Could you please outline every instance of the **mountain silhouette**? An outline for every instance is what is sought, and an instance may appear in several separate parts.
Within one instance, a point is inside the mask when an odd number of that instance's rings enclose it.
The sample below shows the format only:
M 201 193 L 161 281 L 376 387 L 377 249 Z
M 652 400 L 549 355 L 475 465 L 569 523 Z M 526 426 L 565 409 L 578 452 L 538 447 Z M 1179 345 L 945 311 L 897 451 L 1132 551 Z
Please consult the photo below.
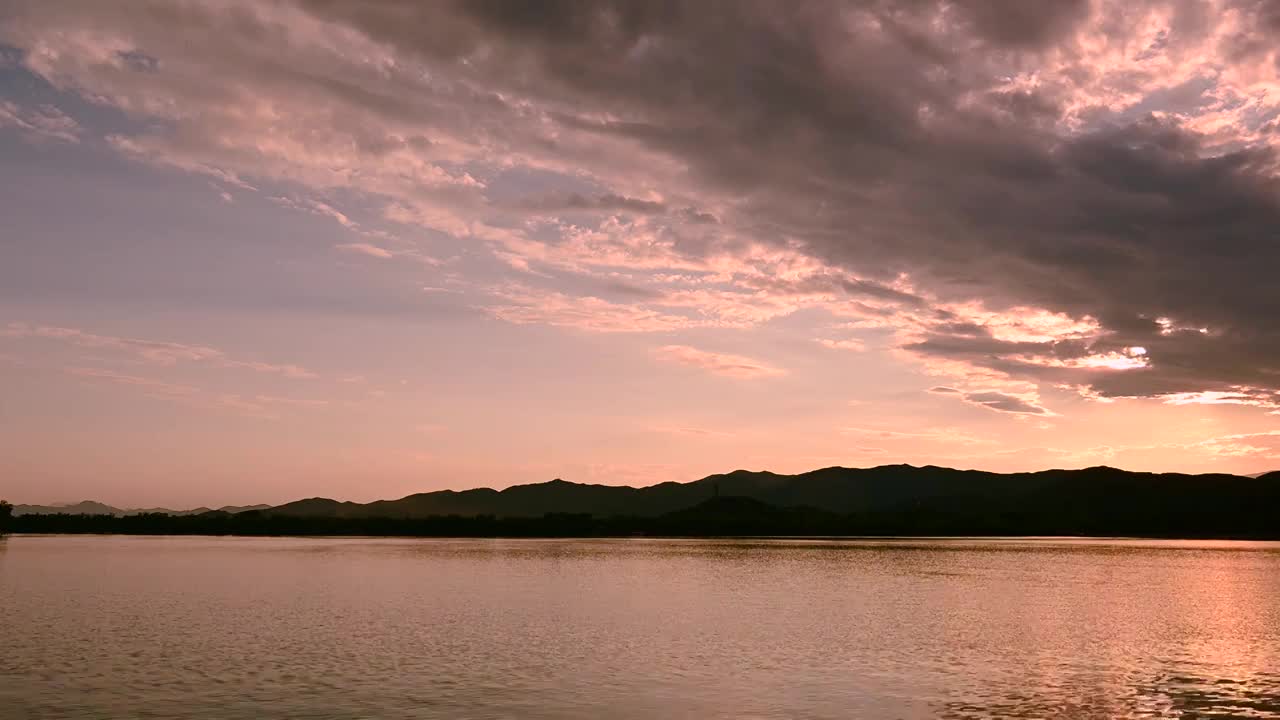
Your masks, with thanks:
M 1049 535 L 1280 539 L 1280 471 L 1252 477 L 1222 474 L 1138 473 L 1108 467 L 1005 474 L 930 466 L 890 465 L 864 469 L 833 467 L 795 475 L 740 470 L 687 483 L 668 482 L 642 488 L 581 484 L 557 480 L 496 490 L 437 491 L 363 504 L 315 497 L 264 509 L 233 509 L 181 514 L 96 513 L 97 503 L 54 508 L 54 513 L 16 515 L 11 525 L 17 532 L 60 532 L 270 535 L 389 535 L 515 537 L 794 535 Z
M 83 501 L 78 503 L 50 505 L 37 505 L 17 504 L 13 505 L 13 515 L 18 516 L 30 514 L 49 514 L 58 513 L 98 515 L 102 514 L 119 515 L 125 514 L 123 510 L 95 501 Z
M 48 505 L 16 504 L 13 509 L 14 516 L 41 514 L 102 515 L 124 516 L 144 514 L 163 514 L 175 516 L 194 515 L 210 512 L 210 508 L 204 507 L 185 510 L 174 510 L 163 508 L 120 508 L 94 501 L 83 501 L 76 503 Z M 272 506 L 265 504 L 246 506 L 227 506 L 217 509 L 222 512 L 235 513 L 268 509 Z
M 685 509 L 718 495 L 753 499 L 778 507 L 808 507 L 841 514 L 909 511 L 1022 510 L 1033 508 L 1090 508 L 1098 513 L 1163 509 L 1201 512 L 1247 506 L 1257 502 L 1275 502 L 1280 495 L 1280 471 L 1255 478 L 1223 474 L 1186 475 L 1130 472 L 1109 467 L 1005 474 L 931 466 L 890 465 L 864 469 L 832 467 L 795 475 L 739 470 L 687 483 L 668 482 L 642 488 L 580 484 L 559 480 L 511 487 L 500 491 L 486 488 L 462 491 L 445 490 L 362 504 L 314 497 L 270 508 L 266 513 L 293 516 L 414 518 L 444 515 L 515 517 L 534 517 L 552 513 L 653 517 Z

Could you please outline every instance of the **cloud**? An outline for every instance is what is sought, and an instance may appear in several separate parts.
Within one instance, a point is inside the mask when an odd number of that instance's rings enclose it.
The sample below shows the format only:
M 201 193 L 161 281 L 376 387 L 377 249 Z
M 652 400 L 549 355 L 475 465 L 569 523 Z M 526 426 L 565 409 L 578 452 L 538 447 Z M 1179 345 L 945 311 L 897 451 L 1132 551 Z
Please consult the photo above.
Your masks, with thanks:
M 0 333 L 0 337 L 55 340 L 86 348 L 115 350 L 131 355 L 136 361 L 165 366 L 186 362 L 206 363 L 218 367 L 250 370 L 255 372 L 275 374 L 294 379 L 315 379 L 320 376 L 311 370 L 294 364 L 282 364 L 236 358 L 219 349 L 204 346 L 98 334 L 75 328 L 17 323 L 9 323 Z
M 337 249 L 347 252 L 366 255 L 372 257 L 383 259 L 389 259 L 395 256 L 393 253 L 381 247 L 366 243 L 349 243 L 336 245 Z
M 543 212 L 572 212 L 583 211 L 626 212 L 644 214 L 652 214 L 665 212 L 666 208 L 662 202 L 622 196 L 608 193 L 589 196 L 585 196 L 579 193 L 570 192 L 549 194 L 521 199 L 517 206 L 525 209 Z
M 596 332 L 662 332 L 695 327 L 700 324 L 691 318 L 648 309 L 638 305 L 614 303 L 595 297 L 573 297 L 557 291 L 518 286 L 501 290 L 497 295 L 499 301 L 487 308 L 492 315 L 505 321 L 518 324 L 536 323 Z
M 1053 415 L 1049 410 L 1027 399 L 1004 393 L 992 391 L 982 392 L 964 393 L 961 398 L 967 402 L 1000 412 L 1017 414 L 1036 415 Z
M 885 428 L 871 428 L 854 426 L 841 428 L 840 433 L 844 435 L 859 437 L 872 438 L 884 441 L 905 441 L 916 442 L 924 440 L 948 444 L 969 445 L 984 445 L 995 444 L 993 441 L 973 435 L 957 428 L 929 428 L 911 431 L 903 431 Z
M 684 436 L 703 438 L 707 438 L 718 437 L 722 438 L 733 437 L 735 433 L 703 428 L 675 426 L 659 426 L 651 429 L 655 432 Z
M 267 395 L 259 394 L 254 396 L 254 400 L 260 403 L 271 405 L 280 405 L 304 408 L 322 408 L 328 406 L 329 402 L 325 400 L 286 397 L 273 395 Z
M 44 105 L 34 108 L 25 108 L 6 100 L 0 100 L 0 128 L 8 127 L 17 129 L 29 138 L 36 141 L 45 140 L 55 140 L 71 143 L 78 143 L 82 132 L 81 125 L 53 105 Z
M 187 397 L 199 394 L 199 389 L 193 386 L 166 382 L 155 379 L 121 373 L 115 371 L 99 368 L 73 367 L 67 369 L 67 372 L 78 377 L 98 379 L 118 384 L 136 386 L 161 395 L 175 397 Z
M 1190 445 L 1191 448 L 1203 450 L 1217 457 L 1232 458 L 1245 457 L 1270 460 L 1280 460 L 1280 430 L 1252 433 L 1233 434 L 1210 438 Z
M 219 410 L 228 410 L 244 416 L 260 419 L 278 419 L 277 415 L 269 411 L 264 402 L 247 399 L 237 394 L 211 392 L 192 385 L 173 383 L 152 378 L 122 373 L 107 369 L 86 367 L 69 367 L 64 370 L 69 374 L 90 381 L 106 383 L 136 388 L 146 396 L 194 407 Z
M 866 347 L 862 341 L 855 339 L 834 340 L 834 339 L 819 338 L 815 341 L 828 349 L 839 350 L 844 350 L 858 352 L 864 351 Z
M 809 308 L 894 332 L 901 351 L 993 410 L 1035 415 L 1036 401 L 980 394 L 1011 392 L 996 381 L 1076 388 L 1088 398 L 1236 398 L 1242 403 L 1275 410 L 1280 386 L 1280 307 L 1270 273 L 1280 262 L 1280 182 L 1277 178 L 1280 100 L 1274 13 L 1267 2 L 1222 0 L 1199 3 L 1034 0 L 996 3 L 938 0 L 903 3 L 552 3 L 531 14 L 514 4 L 478 2 L 191 2 L 178 5 L 11 2 L 0 39 L 22 50 L 22 67 L 57 86 L 142 120 L 109 140 L 122 153 L 250 188 L 262 180 L 291 183 L 329 198 L 349 189 L 385 203 L 384 216 L 485 245 L 512 267 L 542 273 L 630 271 L 630 282 L 660 286 L 661 294 L 626 306 L 561 290 L 541 302 L 501 301 L 490 312 L 508 321 L 614 331 L 707 325 L 747 328 Z M 7 110 L 6 124 L 37 127 L 28 110 Z M 328 203 L 310 208 L 348 226 L 349 215 Z
M 211 391 L 191 384 L 179 383 L 102 368 L 72 366 L 63 369 L 67 374 L 89 381 L 135 388 L 146 396 L 198 408 L 231 411 L 247 417 L 274 420 L 281 416 L 271 408 L 286 407 L 308 409 L 318 409 L 328 406 L 328 401 L 261 394 L 246 397 L 240 394 Z
M 697 368 L 713 374 L 740 379 L 755 379 L 785 375 L 786 371 L 753 359 L 737 355 L 710 352 L 684 345 L 668 345 L 655 349 L 654 353 L 661 361 Z

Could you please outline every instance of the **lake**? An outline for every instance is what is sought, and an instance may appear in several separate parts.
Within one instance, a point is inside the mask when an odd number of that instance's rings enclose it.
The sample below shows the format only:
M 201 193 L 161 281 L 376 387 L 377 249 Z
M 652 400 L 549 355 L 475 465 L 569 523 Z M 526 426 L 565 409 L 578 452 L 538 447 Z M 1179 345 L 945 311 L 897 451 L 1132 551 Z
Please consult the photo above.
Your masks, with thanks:
M 55 536 L 13 536 L 0 540 L 0 715 L 4 718 L 697 718 L 1094 718 L 1203 717 L 1280 718 L 1280 543 L 1095 540 L 468 540 Z

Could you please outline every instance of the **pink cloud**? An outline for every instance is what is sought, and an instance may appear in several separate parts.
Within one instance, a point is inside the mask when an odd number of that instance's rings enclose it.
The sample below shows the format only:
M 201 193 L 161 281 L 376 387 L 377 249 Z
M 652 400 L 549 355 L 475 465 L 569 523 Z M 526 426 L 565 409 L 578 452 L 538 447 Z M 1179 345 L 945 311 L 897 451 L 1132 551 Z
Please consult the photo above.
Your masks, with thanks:
M 847 339 L 839 340 L 820 338 L 815 341 L 827 349 L 861 352 L 866 350 L 865 342 L 855 339 Z
M 339 250 L 352 253 L 359 254 L 382 259 L 389 259 L 394 257 L 393 253 L 381 247 L 367 243 L 350 243 L 334 246 Z
M 724 438 L 733 437 L 735 433 L 710 429 L 694 427 L 670 426 L 659 426 L 651 429 L 655 432 L 676 435 L 703 438 L 710 438 L 715 437 Z
M 83 130 L 79 124 L 56 107 L 49 105 L 43 105 L 37 108 L 24 108 L 10 101 L 0 101 L 0 128 L 9 127 L 15 128 L 34 140 L 57 140 L 70 143 L 78 143 Z
M 328 400 L 321 400 L 258 394 L 254 396 L 254 400 L 260 403 L 274 405 L 281 405 L 304 408 L 321 408 L 329 405 Z
M 489 312 L 500 319 L 517 324 L 542 324 L 598 332 L 661 332 L 697 327 L 700 323 L 687 317 L 659 312 L 637 305 L 615 303 L 596 297 L 574 297 L 555 291 L 521 287 L 511 287 L 497 293 L 502 302 L 488 307 Z
M 947 444 L 970 445 L 995 445 L 995 441 L 977 436 L 958 428 L 949 427 L 914 430 L 899 430 L 888 428 L 855 427 L 844 427 L 839 431 L 843 435 L 874 439 L 882 441 L 905 441 L 912 442 L 927 441 Z
M 130 354 L 140 361 L 152 364 L 168 366 L 183 362 L 201 362 L 224 368 L 245 369 L 262 373 L 276 374 L 295 379 L 316 379 L 320 375 L 304 367 L 292 364 L 282 364 L 234 358 L 222 350 L 205 346 L 96 334 L 76 328 L 49 326 L 33 326 L 22 323 L 11 323 L 0 333 L 0 337 L 21 338 L 33 338 L 62 341 L 81 347 L 99 349 L 110 349 Z
M 246 399 L 236 394 L 210 392 L 191 385 L 173 383 L 152 378 L 121 373 L 101 368 L 71 367 L 66 369 L 67 373 L 86 380 L 137 388 L 146 396 L 194 407 L 233 411 L 244 416 L 262 419 L 278 419 L 262 403 Z
M 814 239 L 834 234 L 861 248 L 871 269 L 895 268 L 891 244 L 908 244 L 916 228 L 907 217 L 894 243 L 879 243 L 874 223 L 821 224 L 841 200 L 891 201 L 892 179 L 865 184 L 802 162 L 803 176 L 787 176 L 784 155 L 768 156 L 768 176 L 752 178 L 745 165 L 726 175 L 764 181 L 749 189 L 719 186 L 694 164 L 697 147 L 679 154 L 645 137 L 678 137 L 688 118 L 633 98 L 621 105 L 582 95 L 564 104 L 561 84 L 539 93 L 539 66 L 512 83 L 499 43 L 465 69 L 409 51 L 357 22 L 363 16 L 248 2 L 184 5 L 156 21 L 150 12 L 118 13 L 99 3 L 30 3 L 3 30 L 7 41 L 34 51 L 23 62 L 44 79 L 153 122 L 135 135 L 110 140 L 121 151 L 154 162 L 204 173 L 249 190 L 258 179 L 292 183 L 331 199 L 350 189 L 383 203 L 383 217 L 476 241 L 511 268 L 556 280 L 569 271 L 598 279 L 625 270 L 627 282 L 654 295 L 632 303 L 548 290 L 496 288 L 488 312 L 508 322 L 603 332 L 660 332 L 705 327 L 747 329 L 805 310 L 819 310 L 891 333 L 897 356 L 914 359 L 922 372 L 947 378 L 961 400 L 1013 414 L 1044 414 L 1037 388 L 1042 384 L 1075 387 L 1087 398 L 1107 399 L 1091 385 L 1100 378 L 1138 376 L 1159 365 L 1160 351 L 1132 353 L 1137 341 L 1106 347 L 1107 333 L 1095 317 L 1034 307 L 1018 297 L 989 305 L 964 298 L 984 288 L 954 290 L 962 299 L 912 286 L 928 280 L 901 275 L 878 286 L 841 270 L 813 248 Z M 1086 20 L 1049 51 L 1014 58 L 962 55 L 972 87 L 957 102 L 978 106 L 1000 94 L 1033 94 L 1046 100 L 1046 123 L 1060 127 L 1055 139 L 1066 143 L 1094 124 L 1146 111 L 1154 96 L 1166 98 L 1152 111 L 1206 135 L 1210 155 L 1234 143 L 1274 143 L 1250 118 L 1272 117 L 1280 101 L 1272 46 L 1235 47 L 1260 19 L 1228 3 L 1209 2 L 1203 14 L 1214 22 L 1190 22 L 1167 4 L 1090 3 Z M 557 174 L 606 189 L 593 198 L 521 209 L 489 199 L 484 179 L 511 168 Z M 306 368 L 228 358 L 220 349 L 86 335 L 60 338 L 83 346 L 117 348 L 150 363 L 200 362 L 296 377 L 315 377 Z M 1275 407 L 1267 391 L 1220 382 L 1168 393 L 1113 386 L 1111 396 L 1129 392 L 1174 403 L 1233 403 Z M 0 105 L 0 123 L 74 142 L 81 130 L 56 109 L 29 109 Z M 343 209 L 319 200 L 290 200 L 291 205 L 364 233 Z M 171 61 L 159 72 L 129 72 L 123 55 L 140 47 Z M 443 10 L 409 14 L 459 34 L 473 30 L 463 17 Z M 858 57 L 852 41 L 816 46 L 833 68 Z M 930 355 L 924 342 L 942 337 L 999 341 Z M 229 9 L 276 34 L 269 43 L 238 33 Z M 384 259 L 402 252 L 361 241 L 339 249 Z M 777 191 L 812 180 L 812 207 Z M 912 28 L 924 38 L 965 41 L 963 27 L 939 39 L 930 25 Z M 823 187 L 870 187 L 866 194 L 824 195 Z M 857 350 L 854 340 L 819 340 L 828 349 Z M 993 104 L 989 112 L 1002 123 L 1013 110 Z M 567 217 L 573 210 L 591 210 L 586 221 Z M 1193 83 L 1202 78 L 1214 81 L 1203 92 Z
M 754 379 L 780 376 L 786 374 L 786 370 L 775 367 L 761 361 L 738 355 L 710 352 L 683 345 L 668 345 L 655 349 L 654 353 L 661 361 L 697 368 L 713 374 L 740 379 Z

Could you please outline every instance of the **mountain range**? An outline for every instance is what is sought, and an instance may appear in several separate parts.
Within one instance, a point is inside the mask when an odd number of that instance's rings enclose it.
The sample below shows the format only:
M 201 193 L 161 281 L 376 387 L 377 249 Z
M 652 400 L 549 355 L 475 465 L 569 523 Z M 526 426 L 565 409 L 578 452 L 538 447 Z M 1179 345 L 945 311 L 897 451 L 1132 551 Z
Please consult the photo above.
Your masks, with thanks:
M 1024 528 L 1033 533 L 1092 534 L 1158 534 L 1174 530 L 1195 534 L 1270 536 L 1280 532 L 1280 471 L 1257 476 L 1131 472 L 1109 467 L 1004 474 L 930 466 L 888 465 L 863 469 L 832 467 L 794 475 L 739 470 L 686 483 L 669 482 L 643 487 L 580 484 L 560 480 L 495 489 L 444 490 L 363 504 L 315 497 L 275 506 L 228 507 L 217 510 L 123 510 L 95 503 L 51 507 L 15 506 L 15 516 L 48 513 L 130 516 L 149 511 L 195 517 L 253 517 L 282 526 L 302 520 L 347 521 L 353 527 L 363 520 L 409 520 L 445 517 L 540 518 L 551 515 L 608 518 L 685 518 L 679 514 L 717 499 L 738 498 L 777 509 L 808 511 L 845 519 L 838 523 L 823 521 L 823 526 L 854 527 L 886 532 L 986 528 Z M 721 505 L 716 510 L 757 508 L 756 504 Z
M 496 489 L 445 490 L 362 504 L 315 497 L 279 505 L 147 515 L 93 503 L 45 508 L 53 513 L 33 513 L 33 506 L 20 506 L 13 528 L 20 532 L 104 532 L 217 534 L 371 534 L 487 536 L 612 536 L 638 534 L 685 535 L 1058 535 L 1250 538 L 1280 538 L 1280 471 L 1254 477 L 1224 474 L 1137 473 L 1107 467 L 1004 474 L 930 466 L 891 465 L 862 469 L 832 467 L 794 475 L 739 470 L 686 483 L 668 482 L 646 487 L 578 484 L 561 480 Z
M 163 508 L 119 508 L 94 501 L 83 501 L 76 503 L 45 505 L 18 504 L 13 507 L 14 516 L 37 514 L 107 515 L 124 516 L 157 513 L 178 516 L 195 515 L 215 511 L 211 508 L 203 507 L 185 510 L 174 510 Z M 217 509 L 217 512 L 236 513 L 254 510 L 265 510 L 271 508 L 269 504 L 245 506 L 225 506 Z
M 717 495 L 751 498 L 777 507 L 808 507 L 841 514 L 931 509 L 961 511 L 968 507 L 1014 509 L 1030 507 L 1068 507 L 1097 503 L 1100 509 L 1120 507 L 1178 507 L 1200 511 L 1280 500 L 1280 471 L 1252 477 L 1223 474 L 1136 473 L 1108 467 L 1006 474 L 931 466 L 890 465 L 864 469 L 832 467 L 795 475 L 740 470 L 687 483 L 668 482 L 642 488 L 579 484 L 561 480 L 511 487 L 500 491 L 486 488 L 462 491 L 443 490 L 363 504 L 322 498 L 299 500 L 262 511 L 268 514 L 311 517 L 425 517 L 443 515 L 518 517 L 534 517 L 549 513 L 578 513 L 605 516 L 622 515 L 650 517 L 688 508 Z

